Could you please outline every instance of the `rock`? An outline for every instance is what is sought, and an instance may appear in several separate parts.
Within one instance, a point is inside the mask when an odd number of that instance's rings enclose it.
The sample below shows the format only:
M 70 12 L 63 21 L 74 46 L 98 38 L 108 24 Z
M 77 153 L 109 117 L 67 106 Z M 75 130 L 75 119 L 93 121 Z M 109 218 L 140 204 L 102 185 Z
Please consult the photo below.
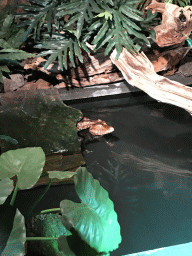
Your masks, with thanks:
M 42 79 L 40 79 L 35 82 L 31 81 L 33 82 L 29 82 L 27 83 L 21 88 L 18 90 L 28 90 L 43 89 L 48 89 L 53 88 L 53 85 L 52 85 L 48 82 Z
M 36 215 L 36 216 L 27 221 L 27 236 L 34 237 L 59 237 L 59 236 L 68 234 L 69 231 L 67 230 L 61 222 L 57 214 L 39 214 L 41 215 Z M 27 250 L 30 254 L 35 255 L 40 255 L 38 254 L 44 255 L 55 256 L 59 256 L 63 255 L 59 253 L 58 245 L 57 240 L 44 241 L 38 240 L 40 241 L 31 241 L 28 243 Z
M 19 74 L 14 74 L 9 76 L 12 78 L 10 79 L 3 77 L 4 81 L 4 91 L 7 92 L 15 91 L 16 90 L 24 85 L 24 79 L 23 75 Z
M 178 72 L 184 75 L 185 76 L 191 76 L 192 74 L 192 64 L 191 57 L 189 62 L 189 60 L 186 62 L 182 64 L 181 65 L 178 70 Z
M 28 147 L 40 147 L 44 150 L 45 154 L 67 152 L 69 153 L 80 152 L 81 148 L 80 146 L 81 140 L 77 134 L 76 124 L 82 117 L 81 111 L 72 108 L 65 105 L 59 98 L 59 94 L 57 90 L 54 89 L 50 90 L 40 90 L 20 91 L 8 93 L 2 96 L 0 110 L 0 134 L 5 135 L 17 140 L 19 144 L 15 145 L 5 141 L 0 144 L 2 153 L 12 149 Z
M 178 48 L 166 51 L 149 58 L 150 61 L 152 62 L 155 72 L 159 72 L 161 71 L 170 69 L 173 70 L 175 66 L 176 65 L 184 58 L 191 48 L 189 47 L 180 47 Z

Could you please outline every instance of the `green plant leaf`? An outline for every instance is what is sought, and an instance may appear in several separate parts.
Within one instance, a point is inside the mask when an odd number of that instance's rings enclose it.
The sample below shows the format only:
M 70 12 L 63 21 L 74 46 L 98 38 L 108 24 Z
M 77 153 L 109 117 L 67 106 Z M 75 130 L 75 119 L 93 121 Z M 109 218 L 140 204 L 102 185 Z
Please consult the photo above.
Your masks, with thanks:
M 97 44 L 98 41 L 105 35 L 108 30 L 109 26 L 108 25 L 108 21 L 106 20 L 105 22 L 97 34 L 97 35 L 92 42 L 92 44 Z
M 62 255 L 65 256 L 76 256 L 71 250 L 69 246 L 67 241 L 67 237 L 65 236 L 60 236 L 57 241 L 58 243 L 58 248 L 61 253 L 62 251 Z
M 66 172 L 56 171 L 48 171 L 49 177 L 50 178 L 54 178 L 61 179 L 70 178 L 75 175 L 75 172 L 65 171 Z
M 16 256 L 24 256 L 25 254 L 25 250 L 24 245 L 26 241 L 26 234 L 25 225 L 25 221 L 23 216 L 17 208 L 13 224 L 13 227 L 10 235 L 5 248 L 2 253 L 1 256 L 9 256 L 7 255 Z
M 112 19 L 113 18 L 111 13 L 107 11 L 106 11 L 104 12 L 103 12 L 97 15 L 96 17 L 105 17 L 106 20 L 110 19 L 111 21 Z
M 20 39 L 22 43 L 23 42 L 26 41 L 29 35 L 33 30 L 34 32 L 34 38 L 38 37 L 38 35 L 37 34 L 41 27 L 42 27 L 44 20 L 46 20 L 48 25 L 48 29 L 51 26 L 50 21 L 51 23 L 50 16 L 50 12 L 54 12 L 55 8 L 57 5 L 58 4 L 57 1 L 46 1 L 48 0 L 37 1 L 29 0 L 30 3 L 31 1 L 31 5 L 18 5 L 18 7 L 20 7 L 24 10 L 28 12 L 26 13 L 21 13 L 14 15 L 16 16 L 23 19 L 29 19 L 30 15 L 31 17 L 30 23 L 26 23 L 26 21 L 25 20 L 18 25 L 23 26 L 21 25 L 25 26 L 28 25 L 28 27 L 25 31 Z M 46 18 L 47 16 L 47 20 Z
M 19 143 L 18 142 L 17 140 L 12 138 L 12 137 L 4 135 L 0 135 L 0 139 L 2 139 L 15 145 Z M 9 72 L 9 70 L 7 67 L 6 71 L 2 69 L 2 71 Z M 0 68 L 1 70 L 1 66 Z
M 4 39 L 0 39 L 0 46 L 3 48 L 11 48 L 12 46 Z
M 3 80 L 3 75 L 1 69 L 0 70 L 0 83 L 1 83 L 5 82 Z
M 119 224 L 117 220 L 117 215 L 114 209 L 113 202 L 109 199 L 108 192 L 102 187 L 100 185 L 99 181 L 94 179 L 91 174 L 87 172 L 86 168 L 80 167 L 76 171 L 74 178 L 75 188 L 78 195 L 82 202 L 80 203 L 75 203 L 69 200 L 65 200 L 61 201 L 60 205 L 62 216 L 62 218 L 64 226 L 67 220 L 69 226 L 77 231 L 82 239 L 93 248 L 100 252 L 107 253 L 116 249 L 121 241 L 120 228 Z
M 21 50 L 11 48 L 9 49 L 4 49 L 0 50 L 0 60 L 3 59 L 19 60 L 25 59 L 26 58 L 30 58 L 36 56 L 33 54 L 31 54 Z
M 1 205 L 5 202 L 7 198 L 12 192 L 14 187 L 13 186 L 13 181 L 8 178 L 5 178 L 1 180 L 0 183 L 0 205 Z
M 44 164 L 45 164 L 45 155 L 41 147 L 35 147 L 33 148 L 25 148 L 21 149 L 11 150 L 2 154 L 0 157 L 0 179 L 6 178 L 6 177 L 10 178 L 13 177 L 16 173 L 18 179 L 17 184 L 19 189 L 28 189 L 34 186 L 35 184 L 38 180 L 42 172 Z
M 13 224 L 16 212 L 16 208 L 6 203 L 0 205 L 0 255 L 2 255 L 2 252 L 6 246 L 8 240 L 13 227 Z

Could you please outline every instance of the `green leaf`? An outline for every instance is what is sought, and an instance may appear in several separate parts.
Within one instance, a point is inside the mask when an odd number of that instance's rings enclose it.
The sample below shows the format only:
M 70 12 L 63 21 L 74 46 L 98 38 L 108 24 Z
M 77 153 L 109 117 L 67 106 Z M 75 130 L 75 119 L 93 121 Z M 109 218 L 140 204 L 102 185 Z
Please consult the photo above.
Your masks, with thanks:
M 113 36 L 114 34 L 114 30 L 110 30 L 110 32 L 109 30 L 105 36 L 105 37 L 104 41 L 103 38 L 97 43 L 94 49 L 96 51 L 109 41 Z
M 89 0 L 85 0 L 82 2 L 82 6 L 80 12 L 79 18 L 77 24 L 77 39 L 79 39 L 81 35 L 82 28 L 84 23 L 85 22 L 83 21 L 88 19 L 87 14 L 88 13 L 86 13 L 89 6 Z
M 108 22 L 107 19 L 101 28 L 92 42 L 92 44 L 96 44 L 105 34 L 107 31 L 109 27 L 108 24 Z
M 1 69 L 0 72 L 0 83 L 1 83 L 5 82 L 3 80 L 3 75 Z
M 31 54 L 21 50 L 10 48 L 12 49 L 4 49 L 0 50 L 0 59 L 5 59 L 20 60 L 27 58 L 30 58 L 36 56 L 33 54 Z
M 65 28 L 69 27 L 70 25 L 75 23 L 79 18 L 79 14 L 74 15 L 70 20 L 69 20 L 65 26 Z
M 0 135 L 0 139 L 2 139 L 15 145 L 19 143 L 18 142 L 17 140 L 12 138 L 12 137 L 5 135 Z M 9 68 L 8 71 L 5 72 L 9 72 Z
M 44 70 L 45 69 L 57 58 L 58 54 L 57 50 L 56 52 L 55 50 L 51 55 L 46 62 L 44 66 Z
M 2 253 L 5 248 L 10 235 L 13 227 L 13 224 L 16 212 L 16 208 L 14 207 L 9 204 L 5 203 L 5 204 L 0 205 L 0 255 L 2 255 Z
M 50 179 L 53 178 L 61 179 L 70 178 L 75 175 L 75 172 L 66 171 L 68 172 L 64 171 L 66 172 L 56 171 L 48 171 L 49 177 Z
M 69 55 L 70 60 L 74 68 L 75 67 L 76 67 L 74 60 L 74 54 L 72 42 L 69 46 L 70 50 Z
M 6 66 L 0 66 L 0 69 L 1 71 L 9 73 L 10 71 L 8 67 Z M 3 135 L 0 135 L 0 140 L 2 137 L 1 136 Z
M 109 54 L 109 53 L 115 45 L 115 41 L 112 39 L 110 39 L 108 44 L 104 52 L 104 54 L 105 56 Z
M 58 56 L 58 61 L 60 69 L 63 71 L 63 63 L 62 50 L 61 50 L 59 55 Z
M 18 179 L 17 184 L 19 189 L 28 189 L 34 186 L 35 184 L 38 180 L 42 172 L 44 164 L 45 164 L 45 155 L 41 147 L 35 147 L 33 148 L 26 148 L 7 151 L 0 156 L 0 179 L 6 178 L 6 177 L 10 178 L 14 176 L 16 173 Z
M 1 31 L 7 31 L 7 30 L 11 25 L 13 21 L 14 17 L 14 16 L 10 14 L 11 15 L 7 15 L 7 17 L 5 19 L 1 28 Z
M 102 10 L 94 0 L 90 0 L 90 5 L 91 5 L 93 10 L 95 11 L 93 12 L 100 13 L 102 12 Z
M 31 32 L 34 31 L 34 39 L 37 35 L 36 36 L 36 32 L 40 30 L 41 27 L 45 17 L 49 11 L 53 11 L 57 3 L 57 1 L 45 1 L 45 0 L 38 3 L 36 2 L 38 1 L 32 1 L 35 3 L 32 5 L 24 5 L 23 8 L 27 10 L 27 13 L 21 13 L 18 15 L 17 16 L 22 18 L 23 19 L 21 20 L 25 19 L 29 20 L 30 15 L 32 19 L 31 19 L 28 27 L 25 32 L 20 39 L 22 43 L 23 42 L 26 41 L 26 40 Z M 23 25 L 26 26 L 26 21 L 24 20 L 23 23 L 24 23 Z M 22 23 L 21 21 L 20 26 L 22 26 Z
M 103 12 L 97 15 L 96 17 L 105 17 L 106 20 L 110 19 L 111 21 L 113 17 L 111 13 L 107 11 L 106 11 L 104 12 Z
M 58 248 L 61 253 L 62 251 L 62 255 L 65 256 L 75 256 L 77 255 L 73 253 L 70 248 L 67 241 L 67 237 L 65 236 L 60 236 L 57 241 L 58 243 Z
M 120 11 L 126 15 L 128 17 L 138 21 L 143 21 L 143 18 L 130 10 L 127 6 L 121 6 L 120 9 Z
M 119 224 L 117 220 L 117 215 L 114 209 L 113 202 L 109 199 L 108 192 L 103 188 L 101 186 L 98 180 L 93 179 L 92 175 L 87 172 L 86 168 L 79 167 L 76 171 L 74 178 L 75 188 L 78 195 L 82 202 L 80 203 L 75 203 L 69 200 L 65 200 L 61 201 L 60 206 L 62 215 L 61 219 L 64 225 L 65 225 L 67 221 L 69 227 L 73 227 L 77 231 L 81 238 L 93 248 L 100 252 L 108 253 L 110 251 L 117 249 L 121 241 L 120 228 Z
M 0 39 L 0 47 L 5 48 L 11 48 L 12 46 L 4 39 Z
M 65 69 L 67 70 L 67 55 L 68 51 L 66 47 L 64 50 L 63 59 L 63 64 Z
M 1 205 L 5 202 L 7 198 L 12 192 L 14 187 L 13 186 L 13 181 L 8 178 L 5 178 L 1 180 L 0 183 L 0 205 Z
M 120 55 L 122 51 L 122 44 L 120 38 L 118 34 L 115 34 L 114 37 L 115 45 L 117 53 L 116 56 L 116 58 L 117 60 Z
M 25 221 L 23 216 L 17 208 L 13 224 L 13 228 L 10 235 L 5 248 L 2 253 L 1 256 L 9 256 L 7 255 L 16 256 L 24 256 L 25 254 L 25 250 L 24 245 L 26 241 L 26 234 L 25 225 Z
M 74 42 L 74 51 L 81 63 L 83 63 L 83 59 L 80 49 L 79 44 L 76 42 Z
M 91 26 L 87 29 L 90 31 L 98 29 L 103 23 L 99 20 L 101 19 L 96 20 L 93 24 L 92 22 Z

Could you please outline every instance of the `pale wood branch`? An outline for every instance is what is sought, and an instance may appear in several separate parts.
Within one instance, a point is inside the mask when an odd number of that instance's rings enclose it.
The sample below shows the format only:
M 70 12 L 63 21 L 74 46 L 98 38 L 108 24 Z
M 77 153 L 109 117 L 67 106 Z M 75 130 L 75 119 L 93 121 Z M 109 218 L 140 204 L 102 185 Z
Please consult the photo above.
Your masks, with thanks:
M 122 73 L 126 81 L 133 86 L 135 86 L 147 93 L 148 95 L 157 100 L 166 103 L 172 104 L 182 108 L 186 110 L 192 114 L 192 88 L 189 87 L 177 82 L 169 80 L 169 79 L 159 75 L 156 73 L 152 64 L 143 52 L 134 55 L 132 54 L 124 48 L 118 60 L 115 59 L 116 54 L 116 50 L 113 51 L 110 57 L 112 62 L 115 64 Z

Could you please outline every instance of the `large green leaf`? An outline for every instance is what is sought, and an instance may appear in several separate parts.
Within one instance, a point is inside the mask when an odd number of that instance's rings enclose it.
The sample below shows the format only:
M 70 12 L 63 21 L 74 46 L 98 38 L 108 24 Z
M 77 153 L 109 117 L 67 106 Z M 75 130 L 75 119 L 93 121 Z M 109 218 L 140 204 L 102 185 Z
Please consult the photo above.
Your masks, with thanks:
M 67 237 L 65 236 L 60 236 L 57 241 L 58 243 L 58 248 L 62 254 L 64 256 L 76 256 L 71 250 L 69 246 L 67 241 Z
M 6 178 L 6 177 L 10 178 L 12 177 L 16 174 L 18 179 L 17 184 L 19 189 L 28 189 L 34 186 L 35 184 L 38 180 L 42 172 L 45 162 L 45 155 L 41 147 L 35 147 L 33 148 L 27 148 L 12 150 L 2 154 L 0 157 L 0 179 Z
M 16 213 L 16 208 L 6 203 L 0 205 L 0 255 L 2 255 L 2 253 L 6 246 L 8 240 L 10 236 L 11 232 L 13 228 L 13 224 Z
M 26 239 L 25 221 L 23 216 L 17 208 L 13 224 L 13 227 L 10 235 L 5 248 L 2 253 L 1 256 L 24 256 L 25 254 L 25 250 L 24 246 Z
M 63 224 L 68 223 L 68 227 L 74 228 L 79 234 L 82 239 L 93 248 L 100 252 L 108 253 L 110 251 L 117 249 L 119 244 L 121 241 L 120 228 L 119 224 L 117 220 L 117 215 L 114 209 L 113 202 L 109 198 L 108 193 L 105 189 L 101 187 L 99 181 L 94 179 L 91 174 L 87 172 L 86 168 L 79 167 L 76 171 L 74 178 L 74 180 L 76 191 L 82 202 L 80 203 L 75 203 L 69 200 L 65 200 L 61 201 L 60 205 L 62 216 Z
M 0 182 L 0 205 L 2 205 L 5 201 L 9 195 L 10 195 L 13 190 L 14 186 L 13 188 L 13 181 L 8 178 L 4 178 L 6 179 L 2 179 Z

